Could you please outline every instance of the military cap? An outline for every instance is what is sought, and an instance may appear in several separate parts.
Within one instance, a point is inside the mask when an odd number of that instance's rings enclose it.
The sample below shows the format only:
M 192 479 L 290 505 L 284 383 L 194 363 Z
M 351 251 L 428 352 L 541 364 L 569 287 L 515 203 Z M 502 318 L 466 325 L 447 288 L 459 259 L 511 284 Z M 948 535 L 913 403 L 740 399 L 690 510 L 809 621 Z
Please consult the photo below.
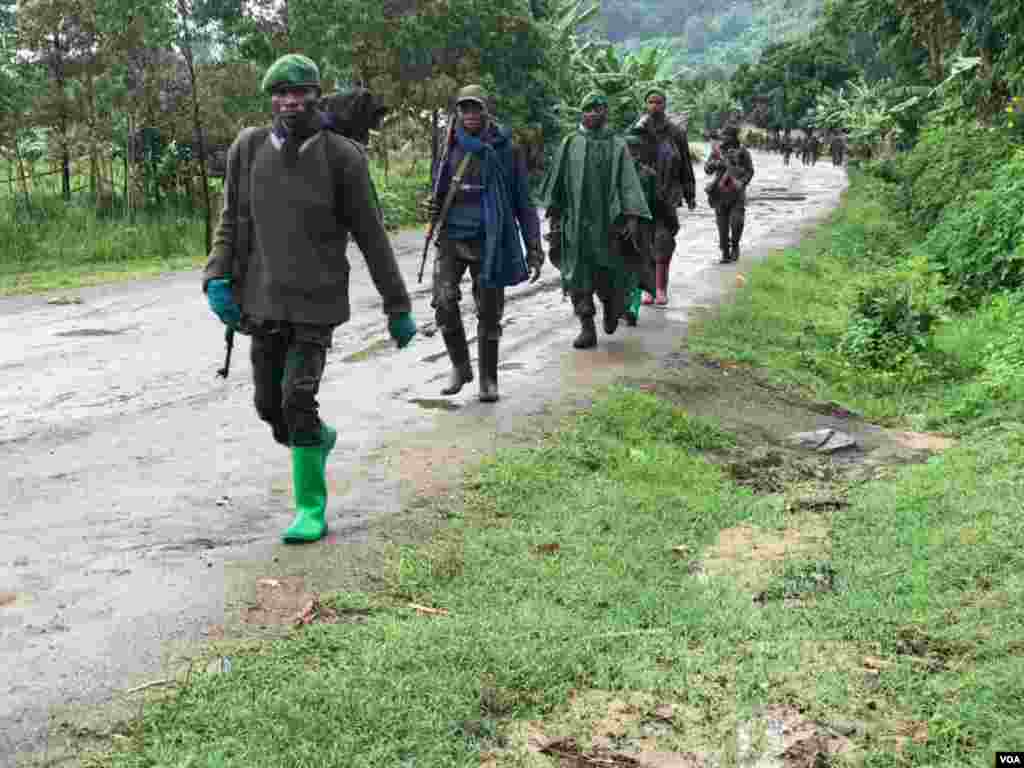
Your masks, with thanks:
M 663 89 L 656 87 L 652 87 L 647 90 L 643 97 L 645 102 L 652 95 L 660 95 L 667 103 L 667 95 Z
M 456 105 L 466 101 L 470 101 L 478 103 L 486 110 L 490 101 L 490 97 L 486 90 L 480 85 L 473 84 L 465 86 L 458 91 L 455 98 Z
M 316 64 L 309 58 L 303 55 L 293 53 L 284 55 L 275 61 L 268 69 L 262 81 L 261 88 L 264 92 L 271 92 L 275 87 L 282 86 L 303 87 L 320 87 L 320 72 Z
M 590 91 L 583 99 L 580 104 L 580 109 L 585 110 L 593 106 L 608 106 L 608 99 L 604 94 L 598 91 Z

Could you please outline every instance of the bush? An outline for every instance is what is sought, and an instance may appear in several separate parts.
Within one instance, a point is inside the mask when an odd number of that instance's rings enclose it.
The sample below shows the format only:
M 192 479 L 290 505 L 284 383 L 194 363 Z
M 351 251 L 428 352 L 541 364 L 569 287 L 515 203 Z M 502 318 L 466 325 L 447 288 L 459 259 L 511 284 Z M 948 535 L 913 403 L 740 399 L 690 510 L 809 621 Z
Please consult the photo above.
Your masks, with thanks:
M 953 126 L 932 126 L 924 130 L 914 148 L 895 162 L 896 168 L 887 167 L 879 170 L 887 176 L 897 175 L 904 185 L 901 200 L 902 212 L 926 229 L 935 225 L 951 203 L 965 204 L 972 192 L 992 188 L 993 175 L 1014 153 L 1015 145 L 1009 131 L 987 131 L 973 124 L 962 124 Z
M 894 360 L 906 355 L 923 354 L 930 346 L 930 332 L 937 315 L 931 309 L 914 302 L 912 287 L 902 281 L 897 281 L 883 277 L 874 279 L 859 289 L 852 307 L 849 323 L 839 345 L 840 352 L 851 361 L 877 368 L 890 367 Z
M 993 293 L 1024 288 L 1024 149 L 992 172 L 993 188 L 975 191 L 957 209 L 949 209 L 923 243 L 922 249 L 936 269 L 941 272 L 950 290 L 951 305 L 957 309 L 967 309 L 978 306 Z

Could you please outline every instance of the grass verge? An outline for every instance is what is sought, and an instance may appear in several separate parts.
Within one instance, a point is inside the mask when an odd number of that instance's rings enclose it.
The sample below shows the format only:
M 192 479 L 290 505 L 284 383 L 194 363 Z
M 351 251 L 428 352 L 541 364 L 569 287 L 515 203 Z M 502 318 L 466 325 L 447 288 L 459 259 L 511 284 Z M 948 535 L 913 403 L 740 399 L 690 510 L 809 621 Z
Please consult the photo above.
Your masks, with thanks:
M 1024 643 L 1024 530 L 1019 519 L 1024 487 L 1024 424 L 1009 419 L 962 421 L 960 443 L 923 463 L 844 483 L 841 502 L 794 507 L 783 492 L 737 483 L 726 469 L 744 441 L 650 393 L 617 388 L 533 447 L 504 451 L 469 476 L 464 504 L 443 510 L 450 524 L 428 543 L 394 550 L 385 585 L 378 592 L 325 595 L 319 618 L 283 640 L 217 650 L 233 656 L 230 672 L 195 674 L 170 695 L 155 694 L 110 751 L 90 759 L 96 766 L 471 766 L 636 765 L 752 765 L 764 753 L 786 765 L 992 765 L 994 752 L 1024 745 Z M 735 302 L 691 334 L 690 344 L 705 354 L 753 364 L 790 389 L 844 402 L 872 416 L 903 424 L 938 420 L 942 402 L 955 401 L 973 382 L 968 357 L 1001 326 L 976 319 L 939 332 L 943 364 L 956 373 L 943 390 L 936 377 L 852 376 L 829 357 L 828 338 L 839 339 L 856 293 L 841 288 L 885 237 L 903 237 L 873 196 L 856 186 L 829 230 L 755 268 Z
M 132 221 L 116 215 L 98 217 L 93 207 L 75 202 L 64 204 L 58 197 L 34 198 L 31 214 L 10 205 L 0 222 L 0 296 L 5 296 L 74 288 L 153 276 L 168 272 L 200 268 L 206 263 L 204 224 L 200 213 L 174 210 L 140 213 Z M 427 195 L 429 180 L 424 163 L 412 169 L 395 167 L 387 177 L 375 165 L 370 168 L 378 191 L 386 228 L 395 230 L 416 225 L 420 221 L 419 202 Z
M 1024 649 L 1015 629 L 1024 617 L 1018 508 L 1003 501 L 1024 483 L 1024 428 L 981 438 L 885 481 L 853 488 L 847 509 L 796 516 L 778 495 L 758 495 L 734 484 L 713 459 L 731 449 L 732 437 L 650 394 L 617 388 L 536 448 L 507 451 L 484 463 L 470 480 L 466 505 L 450 511 L 450 526 L 429 544 L 395 550 L 386 588 L 379 592 L 335 594 L 323 604 L 343 621 L 309 625 L 288 638 L 235 654 L 229 674 L 194 675 L 176 694 L 151 701 L 114 751 L 94 761 L 95 766 L 404 766 L 557 765 L 523 736 L 540 731 L 581 754 L 640 754 L 715 755 L 720 765 L 739 765 L 765 744 L 748 737 L 752 717 L 781 708 L 845 734 L 835 765 L 848 760 L 867 765 L 991 765 L 993 751 L 1024 742 L 1018 704 L 1024 694 Z M 657 738 L 642 733 L 649 723 L 609 722 L 609 712 L 664 712 Z

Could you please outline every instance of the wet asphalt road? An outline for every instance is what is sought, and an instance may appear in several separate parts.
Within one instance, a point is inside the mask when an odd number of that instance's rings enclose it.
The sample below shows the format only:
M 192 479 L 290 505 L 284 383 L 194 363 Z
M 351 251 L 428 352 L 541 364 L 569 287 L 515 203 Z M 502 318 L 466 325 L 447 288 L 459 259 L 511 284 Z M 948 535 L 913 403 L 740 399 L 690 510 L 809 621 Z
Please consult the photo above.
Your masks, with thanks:
M 267 558 L 290 514 L 283 491 L 290 483 L 288 456 L 252 411 L 247 338 L 237 337 L 231 377 L 225 382 L 214 375 L 223 358 L 222 332 L 200 293 L 197 272 L 72 292 L 81 304 L 50 303 L 68 293 L 0 300 L 0 468 L 5 490 L 0 508 L 0 767 L 45 743 L 49 713 L 63 705 L 102 702 L 118 690 L 158 673 L 168 644 L 201 640 L 210 627 L 224 621 L 226 565 L 236 558 Z M 354 535 L 393 498 L 378 500 L 366 464 L 389 436 L 420 431 L 450 417 L 435 406 L 448 367 L 441 336 L 421 334 L 406 351 L 393 350 L 365 264 L 353 247 L 351 289 L 354 320 L 337 331 L 321 393 L 322 412 L 341 432 L 331 460 L 332 483 L 346 486 L 328 511 L 334 532 Z M 837 205 L 846 174 L 825 161 L 810 170 L 796 164 L 784 169 L 778 156 L 755 155 L 757 173 L 750 190 L 743 260 L 738 267 L 716 267 L 717 241 L 713 215 L 702 198 L 695 213 L 681 209 L 683 224 L 673 268 L 670 310 L 643 309 L 639 329 L 622 329 L 602 347 L 636 348 L 654 357 L 669 351 L 684 330 L 688 310 L 728 292 L 746 262 L 797 240 L 801 229 Z M 600 366 L 600 352 L 577 353 L 569 347 L 577 328 L 549 264 L 539 284 L 509 290 L 502 347 L 501 402 L 492 408 L 475 403 L 475 382 L 452 401 L 468 414 L 512 424 L 541 399 L 558 395 L 567 361 L 587 359 Z M 429 267 L 423 285 L 415 285 L 423 234 L 411 231 L 392 240 L 414 299 L 414 318 L 430 333 Z M 475 326 L 466 285 L 464 311 L 470 336 Z

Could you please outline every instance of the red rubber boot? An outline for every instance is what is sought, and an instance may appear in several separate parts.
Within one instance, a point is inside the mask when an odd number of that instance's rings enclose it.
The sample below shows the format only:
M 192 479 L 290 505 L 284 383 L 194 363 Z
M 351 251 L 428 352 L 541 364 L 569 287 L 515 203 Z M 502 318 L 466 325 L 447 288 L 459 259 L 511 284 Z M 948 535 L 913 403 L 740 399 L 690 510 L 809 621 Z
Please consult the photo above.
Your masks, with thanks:
M 656 265 L 656 291 L 655 304 L 658 306 L 666 306 L 668 303 L 667 293 L 668 271 L 669 265 L 666 263 L 660 263 Z

